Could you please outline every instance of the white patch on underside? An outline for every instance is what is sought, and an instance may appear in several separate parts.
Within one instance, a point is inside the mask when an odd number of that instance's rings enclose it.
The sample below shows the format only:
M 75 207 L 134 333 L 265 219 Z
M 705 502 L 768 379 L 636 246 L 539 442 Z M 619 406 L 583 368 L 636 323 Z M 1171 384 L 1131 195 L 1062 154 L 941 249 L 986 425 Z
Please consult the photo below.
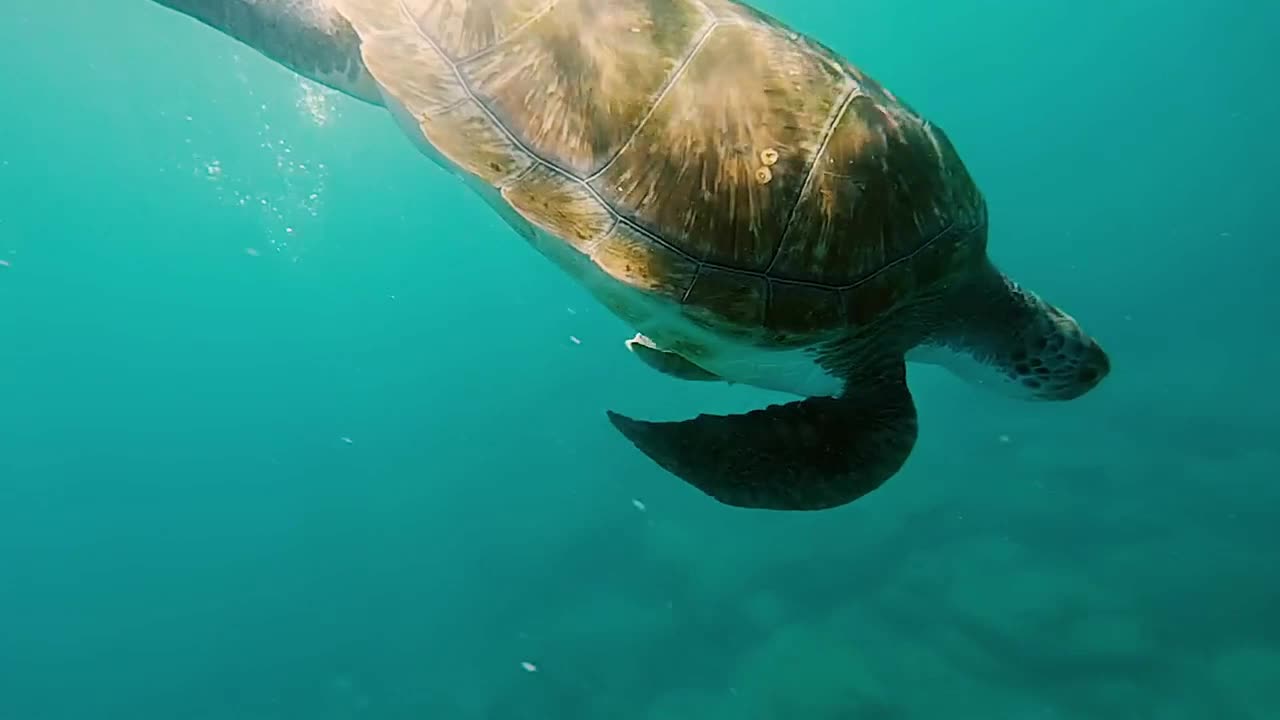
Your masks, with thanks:
M 833 375 L 814 361 L 812 354 L 806 350 L 779 350 L 745 349 L 730 346 L 723 349 L 724 363 L 717 374 L 753 386 L 806 397 L 821 396 L 836 397 L 844 391 L 846 383 L 844 379 Z
M 779 350 L 752 346 L 714 332 L 690 322 L 678 310 L 673 302 L 656 302 L 614 280 L 614 290 L 605 289 L 611 296 L 611 302 L 625 302 L 634 307 L 648 304 L 651 315 L 643 319 L 631 321 L 662 350 L 665 338 L 667 347 L 681 344 L 701 348 L 698 357 L 689 359 L 699 366 L 728 381 L 804 397 L 817 396 L 836 396 L 842 393 L 845 385 L 844 379 L 832 375 L 815 361 L 813 352 L 802 349 Z M 626 297 L 628 291 L 636 297 Z
M 1024 399 L 1033 397 L 1030 390 L 1014 379 L 999 371 L 997 367 L 979 360 L 971 354 L 942 345 L 920 345 L 908 352 L 905 359 L 909 362 L 927 364 L 942 367 L 964 381 L 981 388 L 1006 396 Z

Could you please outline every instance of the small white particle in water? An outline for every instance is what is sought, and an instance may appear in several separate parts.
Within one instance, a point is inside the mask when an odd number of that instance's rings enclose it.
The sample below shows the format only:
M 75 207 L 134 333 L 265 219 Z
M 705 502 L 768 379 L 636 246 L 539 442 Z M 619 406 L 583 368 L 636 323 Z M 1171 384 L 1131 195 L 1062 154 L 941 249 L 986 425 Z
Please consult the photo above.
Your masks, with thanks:
M 0 260 L 0 268 L 8 268 L 12 267 L 10 262 L 6 260 Z
M 245 251 L 246 254 L 252 257 L 257 257 L 261 254 L 257 249 L 253 248 L 246 248 Z
M 998 436 L 998 441 L 1002 444 L 1009 444 L 1013 441 L 1010 436 L 1006 434 L 1002 434 Z
M 579 345 L 581 344 L 581 340 L 575 336 L 570 336 L 569 338 L 575 345 Z
M 397 296 L 393 294 L 389 295 L 388 294 L 388 298 L 393 301 L 397 299 Z
M 344 436 L 339 439 L 345 444 L 348 445 L 352 445 L 353 441 L 351 437 Z
M 534 663 L 527 661 L 522 661 L 521 666 L 525 671 L 530 673 L 537 672 L 538 668 Z
M 576 315 L 577 311 L 570 307 L 569 307 L 565 310 L 571 315 Z
M 291 234 L 295 231 L 292 227 L 286 227 L 285 230 L 286 233 Z
M 637 499 L 632 499 L 632 505 L 639 511 L 644 512 L 647 510 L 647 506 L 641 500 Z

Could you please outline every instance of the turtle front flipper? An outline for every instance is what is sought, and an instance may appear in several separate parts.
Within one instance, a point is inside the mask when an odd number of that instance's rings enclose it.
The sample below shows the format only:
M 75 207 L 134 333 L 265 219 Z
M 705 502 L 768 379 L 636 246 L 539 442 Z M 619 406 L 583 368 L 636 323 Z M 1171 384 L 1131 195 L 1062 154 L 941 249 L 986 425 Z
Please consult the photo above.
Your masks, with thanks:
M 160 5 L 176 11 L 220 31 L 309 79 L 360 100 L 376 105 L 382 105 L 382 98 L 374 80 L 361 60 L 358 38 L 351 26 L 338 15 L 328 0 L 154 0 Z
M 662 373 L 678 379 L 696 381 L 714 381 L 723 379 L 717 375 L 698 366 L 677 353 L 661 350 L 645 335 L 639 333 L 625 342 L 627 348 L 646 364 Z
M 880 373 L 848 383 L 849 390 L 840 397 L 817 397 L 729 416 L 701 415 L 690 420 L 670 422 L 638 421 L 610 411 L 609 420 L 636 446 L 659 465 L 724 504 L 738 507 L 777 510 L 819 510 L 843 505 L 866 495 L 899 471 L 912 450 L 918 432 L 915 406 L 906 383 L 904 362 L 898 358 Z

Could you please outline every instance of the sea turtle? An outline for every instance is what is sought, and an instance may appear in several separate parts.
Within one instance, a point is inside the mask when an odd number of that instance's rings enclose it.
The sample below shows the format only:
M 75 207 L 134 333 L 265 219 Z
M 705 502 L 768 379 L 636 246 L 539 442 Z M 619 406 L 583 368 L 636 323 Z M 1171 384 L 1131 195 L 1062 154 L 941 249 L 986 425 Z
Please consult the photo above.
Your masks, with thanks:
M 472 187 L 523 237 L 589 289 L 598 300 L 639 332 L 626 345 L 645 363 L 680 380 L 737 382 L 798 395 L 795 401 L 739 414 L 650 423 L 608 412 L 617 429 L 658 464 L 720 502 L 736 507 L 813 511 L 845 504 L 878 487 L 903 466 L 917 438 L 917 414 L 906 380 L 905 360 L 964 359 L 968 376 L 1033 400 L 1069 400 L 1094 388 L 1110 370 L 1106 353 L 1070 316 L 1004 276 L 987 257 L 987 204 L 945 133 L 827 46 L 736 0 L 155 0 L 225 32 L 304 76 L 388 109 L 421 150 Z

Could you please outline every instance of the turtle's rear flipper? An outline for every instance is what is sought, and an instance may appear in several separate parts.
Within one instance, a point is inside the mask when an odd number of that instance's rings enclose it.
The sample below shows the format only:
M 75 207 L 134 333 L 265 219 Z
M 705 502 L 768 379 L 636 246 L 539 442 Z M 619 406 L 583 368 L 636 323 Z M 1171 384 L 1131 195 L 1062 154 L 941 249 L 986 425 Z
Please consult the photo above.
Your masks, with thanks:
M 838 398 L 818 397 L 730 416 L 701 415 L 693 419 L 675 422 L 646 422 L 609 412 L 609 419 L 633 444 L 661 466 L 721 502 L 732 506 L 776 510 L 818 510 L 846 504 L 872 491 L 897 472 L 909 456 L 917 435 L 916 413 L 900 363 L 896 378 L 878 381 Z

